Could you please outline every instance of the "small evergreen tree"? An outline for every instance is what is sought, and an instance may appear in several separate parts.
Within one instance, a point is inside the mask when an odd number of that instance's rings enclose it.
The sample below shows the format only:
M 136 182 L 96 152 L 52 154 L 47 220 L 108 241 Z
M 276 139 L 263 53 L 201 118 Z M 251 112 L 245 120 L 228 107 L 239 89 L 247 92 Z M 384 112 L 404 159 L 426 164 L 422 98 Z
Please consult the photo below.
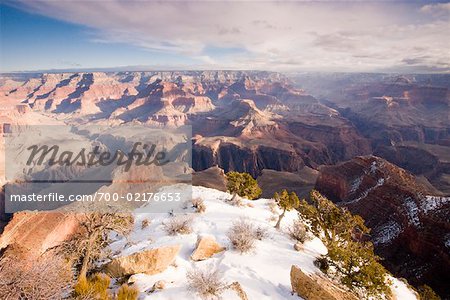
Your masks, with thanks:
M 351 289 L 361 289 L 371 296 L 374 296 L 391 293 L 389 287 L 386 283 L 386 272 L 383 266 L 378 262 L 379 258 L 374 254 L 372 242 L 358 242 L 350 240 L 343 242 L 335 242 L 328 246 L 328 252 L 327 257 L 328 265 L 333 267 L 339 273 L 342 284 Z
M 339 239 L 349 240 L 354 239 L 360 240 L 362 236 L 369 233 L 371 230 L 364 225 L 364 221 L 360 216 L 351 214 L 347 209 L 337 206 L 318 192 L 314 190 L 310 193 L 310 204 L 304 200 L 300 201 L 300 204 L 298 210 L 300 214 L 299 217 L 309 223 L 312 232 L 318 237 L 321 233 L 324 235 L 324 242 L 327 246 Z
M 300 204 L 300 201 L 296 194 L 297 193 L 291 192 L 290 194 L 286 191 L 288 190 L 283 189 L 280 195 L 276 192 L 274 195 L 274 198 L 278 206 L 282 209 L 282 213 L 280 214 L 277 222 L 275 226 L 276 229 L 280 228 L 281 221 L 287 211 L 298 208 Z
M 68 258 L 79 271 L 78 278 L 87 278 L 87 275 L 91 268 L 94 261 L 100 258 L 102 251 L 108 244 L 109 240 L 109 236 L 112 231 L 125 235 L 131 230 L 134 223 L 132 215 L 128 214 L 106 212 L 108 213 L 92 212 L 83 215 L 80 221 L 80 227 L 78 232 L 71 237 L 71 239 L 63 243 L 60 248 L 61 252 Z
M 261 195 L 262 191 L 257 182 L 250 174 L 246 173 L 241 173 L 232 171 L 226 174 L 227 180 L 227 188 L 229 192 L 233 194 L 233 199 L 238 195 L 242 197 L 245 197 L 249 199 L 255 199 Z
M 390 291 L 386 276 L 386 271 L 382 265 L 378 262 L 379 258 L 374 254 L 372 242 L 364 241 L 363 236 L 371 231 L 364 224 L 364 220 L 359 216 L 352 215 L 347 209 L 339 207 L 316 191 L 312 191 L 310 195 L 310 203 L 302 200 L 298 208 L 299 212 L 299 217 L 307 222 L 311 230 L 316 236 L 320 237 L 328 249 L 328 253 L 321 258 L 323 264 L 331 267 L 326 271 L 338 275 L 342 283 L 350 288 L 367 294 L 371 296 L 388 295 Z

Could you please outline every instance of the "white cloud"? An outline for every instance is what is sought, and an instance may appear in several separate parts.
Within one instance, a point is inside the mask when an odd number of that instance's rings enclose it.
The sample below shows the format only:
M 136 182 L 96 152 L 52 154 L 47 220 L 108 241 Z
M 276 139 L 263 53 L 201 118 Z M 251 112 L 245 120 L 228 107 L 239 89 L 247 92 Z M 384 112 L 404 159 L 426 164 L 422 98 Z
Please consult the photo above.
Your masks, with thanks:
M 450 62 L 448 34 L 450 30 L 449 20 L 442 18 L 442 11 L 449 11 L 450 4 L 430 4 L 421 7 L 413 3 L 364 3 L 230 2 L 157 2 L 112 0 L 106 1 L 23 1 L 19 6 L 29 11 L 86 26 L 94 31 L 94 41 L 128 43 L 147 49 L 170 52 L 188 57 L 202 64 L 212 64 L 217 67 L 252 68 L 279 70 L 307 69 L 312 70 L 372 71 L 385 68 L 408 67 L 413 71 L 418 67 L 435 68 L 450 68 L 445 62 Z M 206 53 L 209 47 L 243 49 L 242 53 L 221 54 L 220 59 L 213 53 Z
M 436 16 L 440 16 L 449 17 L 450 13 L 450 3 L 436 3 L 434 4 L 429 4 L 422 6 L 420 10 L 425 13 L 431 14 Z

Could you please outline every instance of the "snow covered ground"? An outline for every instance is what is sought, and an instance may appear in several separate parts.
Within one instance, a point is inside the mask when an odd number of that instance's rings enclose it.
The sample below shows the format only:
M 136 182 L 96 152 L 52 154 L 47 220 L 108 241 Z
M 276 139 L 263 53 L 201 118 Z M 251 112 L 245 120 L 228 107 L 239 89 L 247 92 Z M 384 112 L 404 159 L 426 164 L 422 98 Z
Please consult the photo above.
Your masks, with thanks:
M 135 213 L 135 227 L 128 239 L 119 239 L 110 245 L 112 251 L 118 255 L 126 255 L 146 249 L 162 246 L 180 244 L 182 248 L 176 259 L 175 263 L 162 273 L 154 275 L 136 274 L 131 277 L 141 292 L 140 299 L 197 299 L 195 295 L 187 290 L 186 272 L 193 268 L 217 268 L 222 272 L 224 281 L 231 283 L 236 281 L 240 283 L 250 299 L 301 299 L 296 295 L 291 295 L 290 270 L 292 265 L 298 265 L 306 273 L 319 273 L 320 271 L 313 263 L 316 257 L 327 252 L 326 248 L 318 238 L 305 242 L 303 251 L 297 251 L 292 247 L 295 243 L 286 232 L 286 228 L 297 218 L 297 212 L 287 212 L 282 222 L 281 231 L 275 230 L 274 225 L 276 221 L 269 207 L 271 199 L 261 199 L 253 201 L 243 200 L 245 206 L 241 207 L 233 206 L 224 201 L 231 198 L 230 194 L 203 187 L 193 187 L 193 198 L 202 198 L 206 206 L 206 212 L 199 214 L 193 212 L 193 232 L 187 235 L 169 236 L 164 232 L 162 223 L 169 217 L 167 213 L 141 213 L 139 209 Z M 233 222 L 243 217 L 257 226 L 267 228 L 268 237 L 256 243 L 255 249 L 251 253 L 241 254 L 232 248 L 226 235 Z M 226 251 L 220 253 L 205 261 L 197 262 L 190 260 L 190 256 L 195 248 L 197 236 L 206 234 L 214 236 L 219 244 L 226 247 Z M 394 293 L 399 300 L 416 299 L 412 291 L 401 281 L 393 279 Z M 150 294 L 144 293 L 160 280 L 164 280 L 166 285 L 165 289 Z M 234 291 L 226 291 L 223 295 L 223 299 L 239 299 Z M 150 225 L 142 230 L 141 225 L 144 218 L 150 221 Z M 179 185 L 178 189 L 182 192 L 183 186 Z

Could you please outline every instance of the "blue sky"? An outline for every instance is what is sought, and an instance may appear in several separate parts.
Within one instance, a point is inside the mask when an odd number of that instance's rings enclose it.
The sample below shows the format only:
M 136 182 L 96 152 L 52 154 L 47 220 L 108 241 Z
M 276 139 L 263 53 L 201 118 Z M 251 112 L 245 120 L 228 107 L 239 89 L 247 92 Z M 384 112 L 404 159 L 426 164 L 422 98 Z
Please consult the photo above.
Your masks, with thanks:
M 0 47 L 1 53 L 0 72 L 59 69 L 132 67 L 150 69 L 263 69 L 281 71 L 361 71 L 428 72 L 450 72 L 449 40 L 450 26 L 450 2 L 354 2 L 328 3 L 296 2 L 283 3 L 273 2 L 173 2 L 132 1 L 126 2 L 118 0 L 92 1 L 8 0 L 0 5 Z
M 2 72 L 48 69 L 95 68 L 102 68 L 122 66 L 155 65 L 164 63 L 185 64 L 189 63 L 189 58 L 171 53 L 150 50 L 125 43 L 105 43 L 93 41 L 90 29 L 82 25 L 77 25 L 24 11 L 5 5 L 1 5 L 0 33 L 1 55 L 0 65 Z

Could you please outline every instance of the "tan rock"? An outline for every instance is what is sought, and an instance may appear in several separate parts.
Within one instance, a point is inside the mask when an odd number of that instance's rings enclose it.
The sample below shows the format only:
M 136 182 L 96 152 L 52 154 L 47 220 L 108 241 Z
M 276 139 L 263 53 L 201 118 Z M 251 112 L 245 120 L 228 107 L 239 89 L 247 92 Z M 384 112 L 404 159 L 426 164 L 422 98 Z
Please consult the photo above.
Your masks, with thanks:
M 144 273 L 150 275 L 156 274 L 162 272 L 170 265 L 174 262 L 176 256 L 180 250 L 181 246 L 179 245 L 175 245 L 171 246 L 167 246 L 143 251 L 131 254 L 131 255 L 115 258 L 106 266 L 106 269 L 109 274 L 114 277 L 120 277 L 140 273 Z
M 240 299 L 243 300 L 248 300 L 248 297 L 246 293 L 243 289 L 240 283 L 236 281 L 229 285 L 229 288 L 235 291 Z
M 358 298 L 350 292 L 346 291 L 335 285 L 332 281 L 325 277 L 320 276 L 315 274 L 311 275 L 305 274 L 298 266 L 292 265 L 290 274 L 292 290 L 305 300 L 357 300 Z
M 219 253 L 225 250 L 226 249 L 218 244 L 213 236 L 199 236 L 197 240 L 197 244 L 195 249 L 191 256 L 191 259 L 195 261 L 199 261 L 207 259 L 214 255 L 214 254 Z
M 300 251 L 303 250 L 303 244 L 299 242 L 298 241 L 295 245 L 294 243 L 294 248 L 296 251 Z
M 47 212 L 20 212 L 14 214 L 13 219 L 8 223 L 0 237 L 0 249 L 4 248 L 13 243 L 23 248 L 28 250 L 28 257 L 36 257 L 44 253 L 49 249 L 59 245 L 70 237 L 77 230 L 79 223 L 79 216 L 73 213 Z
M 161 290 L 165 288 L 166 284 L 167 283 L 163 280 L 160 280 L 154 283 L 156 284 L 153 285 L 153 289 L 156 290 Z
M 163 290 L 165 288 L 166 284 L 167 283 L 163 280 L 158 280 L 160 281 L 155 282 L 153 286 L 152 287 L 149 292 L 152 293 L 159 290 Z

